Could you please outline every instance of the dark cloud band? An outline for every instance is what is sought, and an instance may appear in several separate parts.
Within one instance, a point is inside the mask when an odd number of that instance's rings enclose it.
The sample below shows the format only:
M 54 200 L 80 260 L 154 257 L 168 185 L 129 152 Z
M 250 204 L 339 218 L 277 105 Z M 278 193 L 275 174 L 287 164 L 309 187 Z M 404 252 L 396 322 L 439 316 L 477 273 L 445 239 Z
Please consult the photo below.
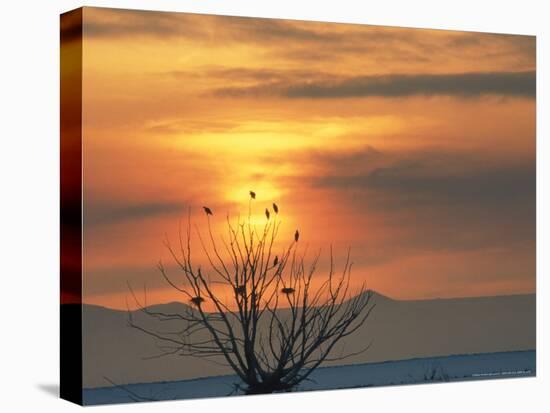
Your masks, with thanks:
M 239 97 L 251 97 L 274 96 L 293 98 L 325 99 L 373 97 L 384 97 L 391 98 L 415 96 L 437 96 L 444 95 L 462 97 L 477 97 L 485 95 L 495 95 L 517 97 L 534 98 L 536 94 L 536 71 L 525 71 L 523 72 L 482 72 L 451 74 L 425 74 L 413 75 L 403 74 L 364 76 L 338 79 L 327 77 L 326 79 L 310 81 L 297 79 L 289 84 L 268 82 L 259 84 L 249 87 L 219 89 L 215 93 L 222 96 Z
M 183 203 L 173 202 L 158 202 L 132 203 L 124 204 L 115 201 L 111 202 L 87 203 L 84 212 L 84 221 L 85 225 L 103 225 L 150 218 L 170 214 L 174 214 L 182 211 L 184 207 Z
M 534 97 L 536 90 L 536 75 L 534 71 L 526 72 L 503 72 L 481 73 L 447 74 L 405 75 L 367 76 L 348 79 L 334 84 L 323 84 L 317 83 L 294 86 L 287 89 L 286 95 L 290 97 L 325 98 L 364 97 L 372 96 L 387 97 L 397 97 L 417 95 L 455 95 L 467 97 L 489 94 Z

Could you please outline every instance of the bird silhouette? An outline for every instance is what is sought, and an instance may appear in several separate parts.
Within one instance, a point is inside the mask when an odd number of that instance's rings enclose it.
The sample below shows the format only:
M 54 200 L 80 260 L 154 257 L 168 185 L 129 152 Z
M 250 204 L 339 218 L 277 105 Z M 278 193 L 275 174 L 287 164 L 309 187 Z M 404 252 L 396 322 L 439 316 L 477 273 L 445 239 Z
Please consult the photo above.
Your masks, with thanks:
M 291 287 L 285 287 L 281 289 L 281 292 L 287 295 L 292 294 L 295 292 L 295 289 Z
M 203 206 L 203 208 L 206 214 L 209 215 L 213 215 L 212 210 L 209 208 L 205 206 Z
M 250 192 L 249 192 L 252 199 L 256 199 L 256 194 L 255 192 L 251 190 Z
M 276 214 L 280 213 L 279 212 L 279 208 L 278 208 L 277 204 L 273 203 L 273 209 Z
M 298 230 L 296 230 L 294 237 L 294 238 L 296 242 L 300 239 L 299 238 L 300 235 Z
M 195 296 L 190 299 L 190 302 L 197 306 L 198 307 L 205 301 L 204 298 L 203 298 L 199 296 Z
M 269 221 L 270 217 L 270 213 L 268 209 L 266 207 L 265 212 L 266 217 Z
M 236 294 L 243 295 L 246 293 L 246 286 L 244 285 L 240 285 L 236 287 L 235 286 L 235 290 Z
M 275 256 L 273 263 L 273 266 L 277 266 L 278 262 L 279 262 L 278 257 L 279 256 Z

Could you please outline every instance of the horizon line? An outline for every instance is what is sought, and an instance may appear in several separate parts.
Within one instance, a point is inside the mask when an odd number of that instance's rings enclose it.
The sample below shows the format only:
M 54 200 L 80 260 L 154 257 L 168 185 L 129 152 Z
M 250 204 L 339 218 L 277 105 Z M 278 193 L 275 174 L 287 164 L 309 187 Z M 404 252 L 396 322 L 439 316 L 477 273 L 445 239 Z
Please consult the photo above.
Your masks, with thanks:
M 391 301 L 400 302 L 438 301 L 453 300 L 479 299 L 488 298 L 499 298 L 519 296 L 525 296 L 532 295 L 536 296 L 536 291 L 530 292 L 522 292 L 505 294 L 489 295 L 463 296 L 443 297 L 423 298 L 401 299 L 394 298 L 371 289 L 373 296 L 377 296 Z M 122 308 L 108 307 L 104 305 L 96 304 L 91 302 L 87 302 L 75 303 L 77 302 L 62 303 L 59 305 L 75 305 L 90 306 L 102 308 L 115 311 L 138 311 L 142 308 L 148 308 L 159 305 L 181 304 L 188 306 L 190 305 L 183 301 L 176 301 L 172 300 L 172 301 L 153 303 L 143 307 L 138 307 L 130 309 L 126 308 Z M 352 299 L 357 296 L 351 296 L 346 301 Z M 280 309 L 287 308 L 289 307 L 280 307 Z

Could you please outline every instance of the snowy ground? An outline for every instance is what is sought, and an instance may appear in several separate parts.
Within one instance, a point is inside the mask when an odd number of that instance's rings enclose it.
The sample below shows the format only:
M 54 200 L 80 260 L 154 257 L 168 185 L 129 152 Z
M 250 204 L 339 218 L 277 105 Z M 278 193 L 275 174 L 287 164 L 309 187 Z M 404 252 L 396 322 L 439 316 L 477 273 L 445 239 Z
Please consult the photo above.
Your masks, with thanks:
M 534 376 L 536 368 L 536 351 L 519 351 L 513 352 L 493 353 L 426 358 L 354 365 L 320 368 L 311 375 L 312 380 L 301 384 L 297 390 L 303 391 L 320 390 L 433 382 L 472 380 L 515 377 Z M 84 389 L 84 404 L 90 405 L 132 402 L 139 401 L 216 397 L 239 394 L 234 387 L 240 382 L 236 376 L 219 376 L 192 380 L 135 384 L 123 386 Z

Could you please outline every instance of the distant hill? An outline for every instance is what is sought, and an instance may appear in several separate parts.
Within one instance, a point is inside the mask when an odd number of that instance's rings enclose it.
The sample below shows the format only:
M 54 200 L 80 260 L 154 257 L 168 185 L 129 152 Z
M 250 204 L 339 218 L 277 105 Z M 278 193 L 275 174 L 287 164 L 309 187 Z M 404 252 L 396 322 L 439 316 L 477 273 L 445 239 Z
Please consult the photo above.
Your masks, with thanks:
M 447 355 L 527 350 L 535 349 L 536 341 L 536 305 L 535 294 L 487 297 L 404 301 L 396 300 L 374 293 L 372 299 L 376 306 L 366 324 L 345 342 L 345 352 L 358 351 L 372 341 L 372 345 L 367 352 L 349 358 L 342 362 L 324 365 L 351 364 Z M 232 373 L 230 369 L 201 359 L 175 355 L 149 359 L 143 359 L 162 353 L 154 339 L 128 326 L 128 312 L 91 305 L 83 305 L 84 387 L 102 387 L 110 384 L 105 377 L 119 384 L 181 380 Z M 177 331 L 179 324 L 175 322 L 161 324 L 136 310 L 132 315 L 136 322 L 165 331 Z M 174 302 L 150 307 L 165 312 L 176 313 L 184 311 L 186 304 Z

